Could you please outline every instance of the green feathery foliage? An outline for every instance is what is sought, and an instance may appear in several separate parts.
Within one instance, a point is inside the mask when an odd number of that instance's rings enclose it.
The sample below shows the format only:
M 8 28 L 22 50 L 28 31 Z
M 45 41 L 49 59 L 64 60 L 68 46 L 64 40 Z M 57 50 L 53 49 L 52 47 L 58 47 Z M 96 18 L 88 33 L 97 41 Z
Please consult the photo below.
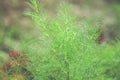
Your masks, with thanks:
M 29 65 L 28 63 L 28 69 L 33 72 L 34 76 L 34 80 L 119 80 L 120 72 L 119 74 L 120 68 L 120 63 L 119 65 L 120 60 L 120 56 L 119 51 L 120 53 L 120 48 L 119 43 L 114 45 L 115 46 L 110 45 L 108 46 L 100 45 L 95 42 L 96 39 L 98 34 L 97 31 L 98 30 L 97 26 L 92 23 L 92 20 L 87 19 L 83 19 L 83 20 L 79 22 L 77 18 L 73 15 L 72 14 L 70 10 L 70 6 L 66 3 L 61 4 L 61 8 L 58 8 L 58 12 L 57 14 L 52 16 L 48 16 L 46 12 L 40 7 L 39 8 L 39 3 L 35 0 L 31 0 L 30 6 L 31 5 L 35 11 L 31 12 L 27 12 L 26 14 L 32 18 L 32 19 L 35 23 L 37 27 L 40 31 L 40 35 L 39 37 L 35 39 L 31 39 L 24 42 L 23 50 L 27 52 L 28 54 L 28 58 L 33 62 Z

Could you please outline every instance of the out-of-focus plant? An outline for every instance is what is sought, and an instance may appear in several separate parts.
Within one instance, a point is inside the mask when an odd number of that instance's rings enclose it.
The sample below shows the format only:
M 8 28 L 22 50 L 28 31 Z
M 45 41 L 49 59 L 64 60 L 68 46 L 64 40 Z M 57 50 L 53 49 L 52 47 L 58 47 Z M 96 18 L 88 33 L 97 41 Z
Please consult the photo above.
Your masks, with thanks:
M 33 76 L 32 72 L 29 71 L 26 67 L 26 63 L 30 63 L 31 62 L 27 60 L 27 57 L 25 53 L 23 53 L 13 50 L 12 49 L 9 53 L 8 59 L 4 64 L 4 65 L 0 67 L 0 78 L 3 80 L 16 80 L 14 79 L 21 80 L 32 80 L 33 78 Z
M 119 3 L 115 3 L 117 4 L 114 4 L 114 9 L 116 17 L 118 22 L 117 22 L 119 25 L 120 21 L 120 4 Z

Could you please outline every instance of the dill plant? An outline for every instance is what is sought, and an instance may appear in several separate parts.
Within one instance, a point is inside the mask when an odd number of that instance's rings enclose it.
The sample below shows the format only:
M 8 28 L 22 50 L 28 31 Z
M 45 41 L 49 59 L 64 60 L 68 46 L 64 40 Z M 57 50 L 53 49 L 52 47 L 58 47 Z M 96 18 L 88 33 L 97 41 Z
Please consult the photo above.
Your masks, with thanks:
M 120 49 L 119 45 L 115 45 L 118 47 L 110 46 L 99 45 L 95 43 L 95 40 L 98 34 L 97 31 L 98 30 L 96 26 L 92 23 L 92 20 L 86 19 L 84 19 L 79 22 L 77 18 L 73 15 L 72 14 L 70 10 L 70 6 L 66 3 L 62 4 L 60 8 L 58 8 L 58 13 L 55 15 L 51 16 L 47 16 L 46 12 L 40 7 L 38 2 L 36 1 L 38 0 L 31 0 L 30 5 L 33 7 L 34 11 L 32 12 L 27 12 L 26 14 L 32 18 L 36 25 L 36 28 L 38 28 L 40 32 L 40 36 L 39 36 L 35 39 L 28 39 L 28 40 L 24 42 L 23 51 L 26 51 L 28 54 L 28 58 L 33 62 L 29 65 L 28 63 L 28 69 L 33 72 L 34 76 L 34 80 L 120 80 L 115 77 L 115 78 L 110 74 L 120 74 L 115 71 L 119 69 L 118 68 L 115 70 L 111 69 L 115 67 L 115 64 L 118 64 L 120 60 L 118 58 L 117 54 L 120 50 Z

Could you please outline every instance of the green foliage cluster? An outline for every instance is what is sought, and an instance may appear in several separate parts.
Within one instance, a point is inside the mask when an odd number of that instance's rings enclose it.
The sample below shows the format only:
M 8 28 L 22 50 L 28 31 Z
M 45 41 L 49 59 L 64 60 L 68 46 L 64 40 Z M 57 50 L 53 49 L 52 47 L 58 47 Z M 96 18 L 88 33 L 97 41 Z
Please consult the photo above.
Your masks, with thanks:
M 32 64 L 28 64 L 28 68 L 34 75 L 34 80 L 120 80 L 120 72 L 119 74 L 120 68 L 120 53 L 119 55 L 120 49 L 120 42 L 113 44 L 115 45 L 110 45 L 106 46 L 101 44 L 102 45 L 97 44 L 95 41 L 98 35 L 97 30 L 98 30 L 97 25 L 93 24 L 92 20 L 87 19 L 83 19 L 83 20 L 79 22 L 77 18 L 73 15 L 71 14 L 70 7 L 68 4 L 62 4 L 60 8 L 59 7 L 58 12 L 57 14 L 52 16 L 48 16 L 45 11 L 41 8 L 39 7 L 39 3 L 35 0 L 31 0 L 31 5 L 35 11 L 31 12 L 27 12 L 26 14 L 30 16 L 36 24 L 36 25 L 40 32 L 40 36 L 37 37 L 39 38 L 34 39 L 30 39 L 24 42 L 23 51 L 24 51 L 28 53 L 28 58 L 31 60 Z

